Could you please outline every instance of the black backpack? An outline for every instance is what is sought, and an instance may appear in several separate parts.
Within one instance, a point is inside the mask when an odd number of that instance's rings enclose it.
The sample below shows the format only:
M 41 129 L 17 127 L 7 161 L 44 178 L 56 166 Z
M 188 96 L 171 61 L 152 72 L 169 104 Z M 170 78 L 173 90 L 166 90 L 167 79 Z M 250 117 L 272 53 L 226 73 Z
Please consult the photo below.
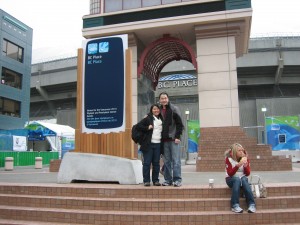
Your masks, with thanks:
M 137 128 L 137 124 L 136 124 L 132 126 L 131 135 L 132 140 L 137 144 L 141 144 L 140 143 L 144 138 L 145 134 Z

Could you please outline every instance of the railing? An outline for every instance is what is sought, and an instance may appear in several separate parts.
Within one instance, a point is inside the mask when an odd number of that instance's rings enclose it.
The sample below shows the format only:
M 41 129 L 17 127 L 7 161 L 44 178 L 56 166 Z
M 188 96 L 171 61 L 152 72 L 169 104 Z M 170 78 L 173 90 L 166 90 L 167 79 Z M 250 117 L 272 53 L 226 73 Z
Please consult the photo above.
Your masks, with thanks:
M 268 33 L 261 33 L 251 34 L 250 40 L 254 41 L 255 40 L 266 40 L 283 39 L 300 39 L 300 32 L 272 32 Z
M 265 144 L 265 130 L 264 126 L 249 126 L 247 127 L 243 127 L 244 130 L 248 136 L 252 137 L 257 138 L 257 143 L 260 144 Z

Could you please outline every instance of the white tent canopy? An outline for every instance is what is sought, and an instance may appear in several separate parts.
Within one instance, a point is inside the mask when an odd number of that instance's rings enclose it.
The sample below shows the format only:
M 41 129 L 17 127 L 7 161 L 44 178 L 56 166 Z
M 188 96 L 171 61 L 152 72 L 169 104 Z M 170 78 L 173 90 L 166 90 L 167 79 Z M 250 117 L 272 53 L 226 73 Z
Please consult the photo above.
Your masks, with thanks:
M 65 125 L 56 124 L 38 121 L 32 121 L 24 127 L 27 129 L 34 131 L 38 130 L 43 137 L 48 141 L 53 151 L 58 151 L 60 154 L 62 149 L 61 147 L 62 143 L 61 141 L 63 137 L 75 138 L 75 129 L 69 126 Z
M 75 135 L 75 129 L 69 126 L 65 125 L 56 124 L 43 122 L 38 121 L 34 121 L 28 124 L 34 123 L 37 123 L 51 130 L 57 134 L 57 136 L 70 136 Z

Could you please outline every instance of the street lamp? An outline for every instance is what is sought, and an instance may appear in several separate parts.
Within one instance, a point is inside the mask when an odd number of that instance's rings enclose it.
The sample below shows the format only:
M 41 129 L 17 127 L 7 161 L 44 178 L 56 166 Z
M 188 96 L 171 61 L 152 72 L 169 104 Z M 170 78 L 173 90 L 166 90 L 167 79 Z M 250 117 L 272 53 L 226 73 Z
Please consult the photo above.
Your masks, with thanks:
M 190 112 L 188 109 L 185 111 L 186 119 L 189 120 L 189 116 Z
M 188 123 L 190 111 L 188 109 L 185 111 L 186 119 L 186 141 L 185 145 L 186 153 L 186 163 L 189 159 L 188 144 Z
M 266 114 L 267 108 L 266 107 L 262 107 L 261 110 L 263 112 L 264 116 L 264 144 L 267 144 L 267 140 L 266 129 Z

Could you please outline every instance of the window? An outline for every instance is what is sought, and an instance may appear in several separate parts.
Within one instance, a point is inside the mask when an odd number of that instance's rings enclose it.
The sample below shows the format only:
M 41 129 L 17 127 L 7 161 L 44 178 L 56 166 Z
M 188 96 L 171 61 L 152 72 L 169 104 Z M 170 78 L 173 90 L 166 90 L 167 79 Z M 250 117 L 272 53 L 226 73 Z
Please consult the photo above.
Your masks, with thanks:
M 154 0 L 150 1 L 146 0 L 143 0 L 142 3 L 143 7 L 147 7 L 152 6 L 161 5 L 161 0 Z
M 141 0 L 128 0 L 130 1 L 126 0 L 128 1 L 123 1 L 123 9 L 125 10 L 130 9 L 141 8 Z
M 181 2 L 181 0 L 162 0 L 162 3 L 163 5 L 168 4 L 177 3 Z
M 107 0 L 105 2 L 105 11 L 106 13 L 111 12 L 119 11 L 123 10 L 123 4 L 122 0 L 107 1 Z
M 100 9 L 101 9 L 100 6 L 100 0 L 91 0 L 90 3 L 90 14 L 97 14 L 101 12 Z
M 2 97 L 0 97 L 0 114 L 15 117 L 20 117 L 20 113 L 21 103 L 18 101 L 17 101 L 10 99 Z
M 16 60 L 23 63 L 23 59 L 24 53 L 23 55 L 24 50 L 23 48 L 5 39 L 3 39 L 3 51 L 6 56 Z
M 18 73 L 3 67 L 2 70 L 1 80 L 1 84 L 10 86 L 16 88 L 21 89 L 22 87 L 22 75 Z

